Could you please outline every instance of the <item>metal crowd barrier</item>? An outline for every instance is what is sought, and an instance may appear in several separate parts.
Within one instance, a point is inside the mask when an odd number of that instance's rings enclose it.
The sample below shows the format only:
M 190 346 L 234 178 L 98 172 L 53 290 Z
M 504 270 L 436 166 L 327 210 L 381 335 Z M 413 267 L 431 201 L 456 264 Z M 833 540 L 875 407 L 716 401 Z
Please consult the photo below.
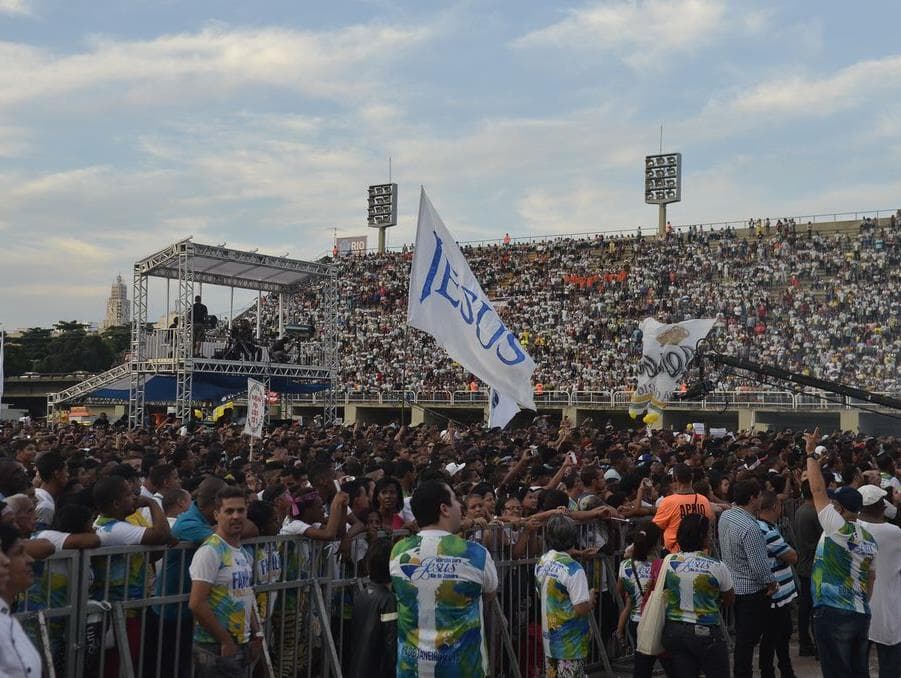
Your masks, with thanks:
M 190 585 L 187 570 L 197 545 L 182 542 L 171 548 L 133 546 L 62 552 L 43 562 L 34 587 L 20 602 L 16 613 L 55 676 L 70 678 L 121 676 L 128 678 L 193 677 L 192 647 L 193 619 L 188 607 Z M 291 536 L 259 537 L 241 543 L 254 561 L 254 591 L 274 677 L 343 678 L 362 634 L 372 630 L 351 627 L 353 596 L 365 587 L 366 576 L 363 560 L 368 542 L 364 532 L 342 554 L 337 542 L 323 542 Z M 535 678 L 544 674 L 543 641 L 539 600 L 534 577 L 535 566 L 547 549 L 543 529 L 493 525 L 467 535 L 490 550 L 498 572 L 499 589 L 495 601 L 484 608 L 485 628 L 492 677 Z M 591 587 L 598 591 L 597 604 L 590 617 L 588 671 L 607 673 L 631 660 L 631 650 L 613 641 L 613 631 L 623 604 L 616 592 L 617 574 L 630 525 L 617 520 L 580 524 L 578 548 L 595 552 L 580 557 Z M 270 675 L 258 665 L 254 676 Z M 394 540 L 407 534 L 396 530 Z
M 36 564 L 35 584 L 17 603 L 16 612 L 53 675 L 70 678 L 113 676 L 163 678 L 194 675 L 191 660 L 193 621 L 188 606 L 190 585 L 187 573 L 196 545 L 185 543 L 172 547 L 113 547 L 82 551 L 64 551 Z M 337 544 L 287 536 L 263 537 L 244 541 L 243 546 L 253 555 L 255 591 L 275 676 L 343 676 L 361 630 L 350 627 L 353 594 L 364 587 L 365 574 L 360 565 L 366 549 L 365 533 L 352 542 L 348 553 L 340 553 Z M 544 671 L 540 608 L 534 581 L 534 567 L 547 548 L 542 529 L 493 525 L 469 534 L 492 552 L 499 578 L 498 597 L 486 610 L 485 623 L 492 676 L 532 677 Z M 600 593 L 591 621 L 589 669 L 609 671 L 612 664 L 628 658 L 628 649 L 614 644 L 610 638 L 623 603 L 616 594 L 616 576 L 626 541 L 627 522 L 609 521 L 580 525 L 579 549 L 598 548 L 597 553 L 582 560 L 590 585 Z M 794 542 L 791 527 L 799 501 L 787 500 L 780 523 L 787 541 Z M 718 557 L 717 529 L 712 527 L 711 551 Z M 724 624 L 732 626 L 731 610 L 724 610 Z M 400 530 L 392 535 L 396 540 L 407 534 Z

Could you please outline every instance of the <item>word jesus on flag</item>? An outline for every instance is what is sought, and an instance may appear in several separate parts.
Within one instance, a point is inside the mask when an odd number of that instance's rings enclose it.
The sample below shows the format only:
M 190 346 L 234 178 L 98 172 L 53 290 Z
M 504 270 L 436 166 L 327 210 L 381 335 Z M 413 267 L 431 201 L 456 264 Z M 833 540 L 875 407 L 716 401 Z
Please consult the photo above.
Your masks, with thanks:
M 408 324 L 430 334 L 449 356 L 485 383 L 525 407 L 535 409 L 530 379 L 536 364 L 521 347 L 515 334 L 507 328 L 494 309 L 468 265 L 462 253 L 423 190 L 421 196 L 415 248 L 408 299 Z

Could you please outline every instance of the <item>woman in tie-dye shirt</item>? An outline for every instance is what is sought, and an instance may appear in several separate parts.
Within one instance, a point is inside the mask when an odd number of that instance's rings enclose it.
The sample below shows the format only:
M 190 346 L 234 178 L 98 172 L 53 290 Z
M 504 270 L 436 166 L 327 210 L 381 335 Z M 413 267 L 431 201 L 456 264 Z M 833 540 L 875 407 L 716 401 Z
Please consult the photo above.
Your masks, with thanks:
M 652 522 L 637 530 L 631 536 L 631 555 L 623 559 L 620 565 L 617 587 L 617 592 L 625 601 L 618 621 L 617 634 L 621 640 L 625 638 L 627 623 L 632 639 L 637 638 L 637 626 L 640 619 L 645 599 L 653 582 L 652 569 L 655 565 L 659 568 L 658 554 L 662 544 L 662 532 L 658 526 Z M 651 678 L 658 657 L 641 653 L 636 650 L 634 654 L 633 678 Z M 669 655 L 661 655 L 659 659 L 667 676 L 675 675 Z
M 551 678 L 582 678 L 585 673 L 585 662 L 588 652 L 589 624 L 588 615 L 594 607 L 595 590 L 589 590 L 586 574 L 581 565 L 571 557 L 571 551 L 576 548 L 578 535 L 576 525 L 569 517 L 556 516 L 547 521 L 546 542 L 551 549 L 541 557 L 535 569 L 536 583 L 541 606 L 542 633 L 546 666 L 546 677 Z

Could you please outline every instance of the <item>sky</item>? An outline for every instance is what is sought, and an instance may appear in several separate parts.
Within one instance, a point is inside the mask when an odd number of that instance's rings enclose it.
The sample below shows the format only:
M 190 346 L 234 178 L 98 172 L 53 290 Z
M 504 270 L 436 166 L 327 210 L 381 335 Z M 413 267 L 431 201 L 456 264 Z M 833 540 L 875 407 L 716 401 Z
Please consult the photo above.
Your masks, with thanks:
M 450 230 L 460 241 L 654 228 L 657 208 L 643 203 L 643 157 L 658 151 L 663 124 L 663 150 L 683 153 L 683 202 L 669 206 L 673 225 L 891 209 L 901 205 L 901 3 L 767 2 L 711 0 L 546 2 L 533 0 L 437 2 L 379 0 L 227 2 L 220 0 L 0 0 L 0 321 L 7 330 L 69 320 L 100 321 L 114 276 L 130 279 L 133 262 L 182 238 L 308 260 L 330 252 L 334 236 L 367 235 L 374 248 L 378 232 L 366 227 L 366 186 L 388 180 L 388 157 L 399 189 L 399 224 L 387 233 L 392 247 L 414 241 L 419 185 L 423 185 Z M 211 313 L 228 314 L 227 291 L 204 288 Z M 165 283 L 152 283 L 150 317 L 164 313 Z M 235 306 L 249 307 L 256 293 L 239 292 Z

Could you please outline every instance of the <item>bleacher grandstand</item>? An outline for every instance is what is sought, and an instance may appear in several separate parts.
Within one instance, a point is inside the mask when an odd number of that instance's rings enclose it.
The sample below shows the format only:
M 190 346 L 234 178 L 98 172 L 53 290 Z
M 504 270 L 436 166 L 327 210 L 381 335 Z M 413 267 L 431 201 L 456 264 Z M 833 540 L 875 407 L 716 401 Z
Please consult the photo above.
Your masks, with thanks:
M 663 239 L 620 234 L 554 238 L 535 242 L 463 247 L 471 267 L 509 327 L 515 331 L 538 365 L 534 378 L 546 391 L 584 391 L 626 388 L 633 382 L 641 345 L 638 323 L 647 316 L 674 322 L 696 317 L 718 317 L 713 342 L 725 353 L 870 390 L 898 393 L 901 389 L 898 367 L 901 362 L 901 251 L 896 218 L 878 220 L 867 219 L 838 226 L 797 224 L 792 220 L 752 220 L 746 229 L 682 227 Z M 472 377 L 459 366 L 441 358 L 432 339 L 413 330 L 405 337 L 406 294 L 412 249 L 340 258 L 340 353 L 342 360 L 340 382 L 350 391 L 374 393 L 405 388 L 412 390 L 467 390 Z M 290 312 L 295 318 L 319 321 L 315 289 L 292 299 Z M 263 299 L 262 314 L 265 332 L 274 337 L 276 301 Z M 729 376 L 727 386 L 762 386 L 746 377 Z

